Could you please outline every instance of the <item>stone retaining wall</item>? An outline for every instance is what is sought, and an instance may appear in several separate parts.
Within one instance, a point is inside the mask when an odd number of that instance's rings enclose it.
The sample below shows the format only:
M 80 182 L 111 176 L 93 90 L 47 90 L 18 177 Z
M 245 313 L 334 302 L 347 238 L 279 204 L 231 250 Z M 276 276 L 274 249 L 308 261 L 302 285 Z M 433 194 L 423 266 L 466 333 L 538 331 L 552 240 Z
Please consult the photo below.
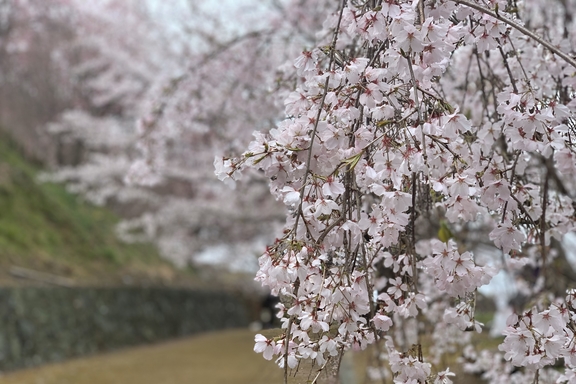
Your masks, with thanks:
M 227 293 L 179 289 L 145 288 L 25 288 L 0 288 L 0 371 L 17 369 L 137 344 L 182 336 L 204 331 L 247 326 L 246 306 L 238 299 Z

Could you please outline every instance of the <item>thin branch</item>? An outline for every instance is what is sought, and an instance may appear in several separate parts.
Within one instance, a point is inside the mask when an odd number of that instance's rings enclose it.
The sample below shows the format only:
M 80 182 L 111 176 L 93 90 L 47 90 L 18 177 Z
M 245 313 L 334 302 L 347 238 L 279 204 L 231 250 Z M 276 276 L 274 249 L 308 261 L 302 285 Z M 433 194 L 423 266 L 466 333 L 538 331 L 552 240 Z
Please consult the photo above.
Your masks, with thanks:
M 329 233 L 330 231 L 341 223 L 345 221 L 346 217 L 345 216 L 346 212 L 343 212 L 341 216 L 328 226 L 324 229 L 319 237 L 315 242 L 318 247 L 321 246 L 322 243 L 324 239 Z
M 420 105 L 418 94 L 418 90 L 419 88 L 415 78 L 414 72 L 413 70 L 411 56 L 406 56 L 407 61 L 411 76 L 412 84 L 414 90 L 414 94 L 415 100 L 418 116 L 418 124 L 421 130 L 422 150 L 423 158 L 425 163 L 427 163 L 427 155 L 426 146 L 425 135 L 423 127 L 423 123 L 424 123 Z
M 512 167 L 512 171 L 511 176 L 509 180 L 509 185 L 510 191 L 514 181 L 515 173 L 520 153 L 517 153 Z M 502 216 L 502 218 L 501 222 L 504 223 L 506 215 L 506 213 L 508 205 L 508 201 L 506 201 L 503 211 Z
M 300 216 L 302 213 L 302 205 L 305 189 L 310 171 L 313 147 L 318 126 L 328 90 L 330 77 L 330 71 L 335 60 L 335 56 L 336 44 L 338 40 L 340 26 L 341 24 L 343 13 L 347 0 L 342 0 L 337 24 L 334 33 L 333 39 L 331 43 L 331 48 L 330 57 L 323 95 L 319 107 L 311 138 L 303 184 L 300 193 L 300 202 L 298 208 L 299 213 L 296 218 L 293 230 L 293 234 L 296 234 Z M 284 360 L 284 384 L 288 384 L 288 356 L 291 330 L 293 315 L 289 321 L 286 333 L 286 342 Z M 296 296 L 298 294 L 297 289 L 295 289 Z
M 507 71 L 509 77 L 515 94 L 519 94 L 518 89 L 516 85 L 516 82 L 513 75 L 507 60 L 506 54 L 504 52 L 501 46 L 499 44 L 498 48 L 503 60 L 504 65 Z
M 546 171 L 543 189 L 542 214 L 540 220 L 540 238 L 542 257 L 542 275 L 546 280 L 546 264 L 547 260 L 546 237 L 546 214 L 548 202 L 548 193 L 549 185 L 550 173 L 547 169 Z
M 412 265 L 412 276 L 413 288 L 416 293 L 418 290 L 417 284 L 418 282 L 418 277 L 416 263 L 417 263 L 416 256 L 415 246 L 416 242 L 415 235 L 415 227 L 416 215 L 415 208 L 416 210 L 417 179 L 416 172 L 412 172 L 412 205 L 410 215 L 411 238 L 410 253 Z
M 318 379 L 320 375 L 324 370 L 326 367 L 328 363 L 331 359 L 331 357 L 332 356 L 328 357 L 322 367 L 318 370 L 317 374 L 313 380 L 312 379 L 311 384 L 316 384 Z

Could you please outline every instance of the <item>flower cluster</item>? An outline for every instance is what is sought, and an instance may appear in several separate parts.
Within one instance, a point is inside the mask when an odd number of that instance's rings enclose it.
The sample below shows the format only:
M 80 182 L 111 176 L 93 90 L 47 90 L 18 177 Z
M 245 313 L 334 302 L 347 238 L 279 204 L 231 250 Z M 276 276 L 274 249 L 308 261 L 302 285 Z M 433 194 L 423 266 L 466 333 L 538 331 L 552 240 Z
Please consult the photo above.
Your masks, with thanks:
M 449 240 L 446 244 L 434 238 L 429 243 L 427 249 L 432 251 L 432 255 L 424 259 L 422 263 L 424 267 L 425 272 L 433 276 L 437 289 L 453 297 L 462 296 L 473 292 L 479 287 L 488 283 L 495 273 L 491 267 L 483 267 L 477 266 L 471 252 L 458 253 L 457 246 L 454 240 Z M 425 245 L 420 244 L 420 249 Z
M 574 332 L 576 321 L 576 307 L 574 307 L 574 300 L 575 292 L 571 289 L 565 302 L 554 303 L 544 310 L 539 312 L 535 307 L 519 316 L 513 313 L 507 321 L 508 325 L 504 332 L 505 338 L 499 349 L 505 353 L 505 358 L 516 366 L 528 367 L 536 370 L 555 363 L 557 359 L 562 358 L 568 373 L 576 368 L 576 344 Z
M 576 169 L 572 136 L 576 133 L 572 115 L 575 108 L 568 79 L 575 73 L 576 62 L 522 25 L 522 12 L 515 11 L 504 1 L 387 1 L 377 5 L 345 3 L 325 21 L 317 46 L 302 53 L 292 65 L 299 79 L 285 100 L 286 118 L 267 134 L 258 133 L 241 159 L 218 161 L 221 179 L 233 178 L 245 169 L 259 169 L 270 179 L 270 192 L 286 206 L 288 213 L 284 233 L 261 259 L 257 279 L 284 299 L 282 348 L 273 350 L 280 362 L 295 358 L 313 358 L 320 362 L 353 346 L 387 339 L 390 372 L 397 382 L 449 381 L 449 371 L 433 374 L 430 365 L 417 353 L 396 350 L 392 331 L 418 323 L 419 314 L 437 323 L 435 329 L 449 336 L 453 327 L 464 331 L 482 328 L 474 316 L 476 290 L 490 281 L 500 267 L 529 265 L 542 270 L 544 281 L 554 255 L 552 238 L 559 239 L 574 227 L 572 197 L 561 169 L 569 175 Z M 513 364 L 537 369 L 552 364 L 570 349 L 568 320 L 558 324 L 556 311 L 566 317 L 568 307 L 559 305 L 512 321 L 502 347 Z M 475 261 L 479 241 L 488 242 L 500 257 L 481 264 Z M 547 62 L 554 62 L 554 71 L 540 71 Z M 336 346 L 326 353 L 325 343 Z

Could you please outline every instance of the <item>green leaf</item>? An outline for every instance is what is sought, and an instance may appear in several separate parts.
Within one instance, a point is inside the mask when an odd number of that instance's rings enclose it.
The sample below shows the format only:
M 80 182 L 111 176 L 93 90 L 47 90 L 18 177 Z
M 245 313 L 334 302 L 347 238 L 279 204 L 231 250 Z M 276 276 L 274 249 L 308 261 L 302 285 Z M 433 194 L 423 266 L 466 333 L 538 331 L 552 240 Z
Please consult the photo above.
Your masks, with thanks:
M 438 237 L 442 242 L 447 243 L 453 236 L 453 234 L 449 228 L 446 221 L 441 219 L 440 224 L 440 228 L 438 231 Z

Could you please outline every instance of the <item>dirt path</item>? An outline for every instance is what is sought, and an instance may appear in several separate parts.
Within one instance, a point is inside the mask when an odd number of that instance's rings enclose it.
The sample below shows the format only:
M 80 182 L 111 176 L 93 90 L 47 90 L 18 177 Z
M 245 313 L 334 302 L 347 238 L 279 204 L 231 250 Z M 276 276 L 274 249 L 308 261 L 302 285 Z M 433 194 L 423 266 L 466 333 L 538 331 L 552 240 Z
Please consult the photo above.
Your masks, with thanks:
M 201 334 L 187 338 L 154 345 L 131 348 L 119 351 L 16 372 L 0 376 L 0 384 L 279 384 L 283 382 L 283 371 L 276 366 L 274 362 L 264 360 L 261 355 L 253 352 L 254 332 L 244 329 Z M 370 359 L 368 352 L 346 354 L 342 361 L 341 382 L 345 384 L 372 383 L 366 377 L 366 365 Z M 295 377 L 290 377 L 289 384 L 300 384 L 308 382 L 315 376 L 317 369 L 303 363 Z M 455 382 L 480 383 L 479 379 L 459 373 Z M 261 332 L 268 337 L 278 336 L 279 329 Z M 318 384 L 326 384 L 321 375 Z
M 195 384 L 279 384 L 283 382 L 283 371 L 272 361 L 267 361 L 253 351 L 255 332 L 245 329 L 239 329 L 201 334 L 184 339 L 148 346 L 136 347 L 118 351 L 10 373 L 0 377 L 0 384 Z M 344 357 L 343 364 L 342 384 L 354 384 L 361 382 L 354 378 L 359 376 L 366 361 Z M 296 374 L 289 379 L 289 384 L 298 384 L 310 382 L 319 371 L 308 363 L 303 363 Z M 260 332 L 268 337 L 277 336 L 280 330 L 271 330 Z M 324 376 L 320 375 L 317 384 L 326 384 Z
M 54 364 L 0 376 L 0 384 L 181 384 L 268 384 L 281 383 L 282 372 L 274 363 L 264 360 L 262 356 L 253 352 L 254 333 L 247 330 L 232 330 L 221 332 L 204 334 L 181 340 L 168 342 L 151 346 L 139 347 L 92 357 L 77 359 L 58 364 Z

